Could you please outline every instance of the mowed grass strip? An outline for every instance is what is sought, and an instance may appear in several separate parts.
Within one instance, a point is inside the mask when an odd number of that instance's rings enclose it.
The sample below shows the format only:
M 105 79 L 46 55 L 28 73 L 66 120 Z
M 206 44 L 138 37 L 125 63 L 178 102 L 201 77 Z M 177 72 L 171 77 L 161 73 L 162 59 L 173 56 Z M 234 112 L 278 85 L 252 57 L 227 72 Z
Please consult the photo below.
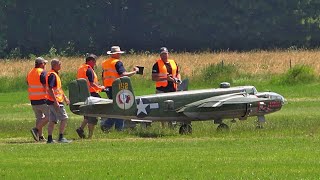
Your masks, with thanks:
M 0 175 L 3 179 L 45 178 L 56 179 L 66 178 L 71 179 L 149 179 L 317 179 L 319 176 L 318 172 L 320 165 L 318 158 L 320 154 L 319 138 L 306 137 L 292 138 L 288 137 L 282 138 L 256 138 L 199 138 L 191 139 L 187 138 L 167 139 L 132 139 L 77 141 L 70 144 L 1 144 L 0 164 L 1 168 Z

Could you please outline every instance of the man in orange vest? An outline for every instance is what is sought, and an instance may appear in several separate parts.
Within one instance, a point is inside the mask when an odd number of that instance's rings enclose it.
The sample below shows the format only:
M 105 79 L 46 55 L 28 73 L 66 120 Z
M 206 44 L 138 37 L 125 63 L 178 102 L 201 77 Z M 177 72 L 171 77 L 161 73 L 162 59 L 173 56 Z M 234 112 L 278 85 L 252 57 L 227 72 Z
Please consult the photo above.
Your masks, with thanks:
M 77 78 L 83 78 L 87 80 L 88 88 L 89 86 L 90 95 L 94 97 L 98 97 L 101 98 L 101 97 L 98 93 L 105 89 L 105 87 L 100 85 L 99 86 L 98 78 L 94 70 L 96 63 L 97 56 L 93 54 L 88 54 L 86 58 L 86 63 L 81 65 L 78 70 L 77 74 Z M 84 116 L 84 120 L 82 122 L 80 126 L 76 131 L 80 138 L 85 138 L 84 130 L 83 130 L 88 123 L 88 129 L 89 131 L 88 138 L 92 137 L 95 126 L 99 120 L 95 117 L 90 117 Z
M 42 128 L 48 123 L 49 113 L 49 109 L 46 103 L 47 99 L 46 86 L 46 75 L 45 66 L 48 61 L 41 57 L 37 57 L 35 61 L 35 67 L 29 71 L 29 72 L 26 79 L 27 81 L 28 87 L 28 91 L 29 99 L 31 103 L 36 119 L 36 125 L 35 127 L 31 129 L 31 132 L 35 141 L 46 141 L 45 137 L 44 139 Z
M 108 89 L 107 94 L 108 98 L 112 100 L 112 84 L 114 80 L 118 78 L 123 76 L 127 76 L 129 77 L 134 75 L 140 70 L 136 67 L 133 68 L 133 71 L 129 72 L 127 72 L 121 60 L 120 59 L 121 54 L 125 53 L 125 52 L 121 50 L 119 46 L 112 46 L 110 51 L 106 53 L 112 56 L 111 57 L 102 62 L 102 67 L 103 71 L 102 75 L 104 86 Z M 106 120 L 101 122 L 101 129 L 105 131 L 109 130 L 113 125 L 115 125 L 115 129 L 119 131 L 123 129 L 124 125 L 124 121 L 121 119 L 109 118 Z
M 160 57 L 157 61 L 153 66 L 152 71 L 152 80 L 156 82 L 156 93 L 161 93 L 176 92 L 177 90 L 177 86 L 181 81 L 181 77 L 179 73 L 179 68 L 175 61 L 173 59 L 169 59 L 169 53 L 167 48 L 166 47 L 162 47 L 161 49 L 160 47 Z M 171 122 L 170 124 L 169 122 L 169 126 L 172 126 Z M 162 126 L 164 126 L 164 123 L 162 123 Z
M 53 143 L 55 142 L 52 137 L 52 135 L 54 128 L 55 124 L 57 124 L 60 120 L 59 137 L 58 142 L 63 143 L 70 143 L 71 141 L 63 137 L 68 117 L 64 105 L 64 101 L 68 106 L 70 102 L 70 101 L 64 93 L 62 89 L 62 85 L 61 80 L 59 76 L 59 71 L 61 68 L 61 61 L 57 59 L 53 59 L 52 61 L 51 59 L 51 71 L 49 71 L 46 77 L 47 86 L 48 92 L 48 99 L 47 103 L 49 107 L 50 111 L 50 115 L 48 129 L 48 138 L 47 143 Z

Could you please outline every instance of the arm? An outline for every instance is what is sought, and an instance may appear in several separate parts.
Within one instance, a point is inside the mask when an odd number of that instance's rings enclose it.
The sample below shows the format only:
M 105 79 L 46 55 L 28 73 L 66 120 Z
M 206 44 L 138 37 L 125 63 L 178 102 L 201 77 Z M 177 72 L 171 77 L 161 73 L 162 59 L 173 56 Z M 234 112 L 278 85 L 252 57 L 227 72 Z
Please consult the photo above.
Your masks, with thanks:
M 129 72 L 124 72 L 120 75 L 121 77 L 126 76 L 130 77 L 131 76 L 135 75 L 137 73 L 138 69 L 139 68 L 135 67 L 134 66 L 133 71 Z
M 88 69 L 86 73 L 87 79 L 88 77 L 90 87 L 94 87 L 93 88 L 102 90 L 106 88 L 105 87 L 98 84 L 94 82 L 94 71 L 92 69 Z
M 131 76 L 135 75 L 138 71 L 139 69 L 136 67 L 133 68 L 133 71 L 129 72 L 126 71 L 124 67 L 122 62 L 120 61 L 118 61 L 115 66 L 116 66 L 116 69 L 118 73 L 121 77 L 126 76 L 130 77 Z

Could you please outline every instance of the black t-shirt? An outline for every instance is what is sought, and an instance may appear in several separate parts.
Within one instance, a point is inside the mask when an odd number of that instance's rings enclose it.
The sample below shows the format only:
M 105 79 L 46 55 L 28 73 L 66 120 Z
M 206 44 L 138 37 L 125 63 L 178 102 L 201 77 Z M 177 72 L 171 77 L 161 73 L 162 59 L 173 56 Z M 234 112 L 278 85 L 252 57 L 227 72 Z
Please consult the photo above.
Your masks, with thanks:
M 168 82 L 168 83 L 166 87 L 160 86 L 162 87 L 156 87 L 157 90 L 165 92 L 174 92 L 177 90 L 174 87 L 174 86 L 173 82 L 169 81 Z M 158 62 L 157 62 L 153 65 L 152 72 L 153 74 L 157 74 L 159 73 L 159 69 Z M 172 75 L 172 68 L 169 62 L 165 63 L 164 63 L 167 69 L 168 74 L 171 75 Z M 176 74 L 179 74 L 179 69 L 177 63 L 176 65 L 177 67 Z
M 91 81 L 93 84 L 94 80 L 94 76 L 93 69 L 89 68 L 88 68 L 86 72 L 86 75 L 90 83 Z
M 31 100 L 31 105 L 37 105 L 46 104 L 46 99 L 43 99 L 39 100 Z M 42 71 L 42 73 L 40 75 L 40 80 L 41 84 L 46 85 L 46 73 L 47 75 L 46 71 Z
M 116 70 L 120 76 L 122 74 L 127 71 L 126 70 L 126 68 L 125 70 L 123 63 L 120 61 L 118 61 L 115 65 Z

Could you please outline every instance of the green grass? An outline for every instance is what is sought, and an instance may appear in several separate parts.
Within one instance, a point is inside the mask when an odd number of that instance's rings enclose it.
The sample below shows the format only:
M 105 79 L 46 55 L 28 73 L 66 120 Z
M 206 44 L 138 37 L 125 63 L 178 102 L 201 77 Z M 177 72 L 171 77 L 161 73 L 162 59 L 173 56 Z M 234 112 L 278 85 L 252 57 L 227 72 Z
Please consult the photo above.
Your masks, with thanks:
M 178 130 L 162 129 L 159 123 L 154 123 L 150 129 L 127 130 L 123 132 L 112 131 L 108 134 L 101 132 L 98 125 L 92 140 L 79 140 L 75 131 L 82 120 L 81 116 L 74 115 L 68 111 L 70 117 L 65 137 L 75 140 L 70 144 L 55 144 L 35 143 L 29 131 L 34 125 L 34 116 L 25 92 L 0 93 L 0 119 L 1 123 L 0 130 L 0 179 L 42 179 L 46 178 L 55 179 L 181 179 L 318 179 L 320 164 L 318 158 L 320 154 L 320 120 L 319 102 L 320 92 L 320 84 L 276 86 L 268 83 L 256 83 L 258 91 L 272 90 L 284 95 L 288 102 L 281 111 L 266 116 L 267 122 L 262 129 L 256 129 L 255 118 L 250 118 L 246 121 L 238 121 L 232 124 L 229 120 L 224 121 L 230 126 L 230 132 L 216 132 L 216 126 L 211 121 L 193 122 L 193 135 L 178 135 Z M 143 81 L 137 88 L 137 80 L 133 80 L 134 88 L 137 95 L 153 93 L 154 87 Z M 57 127 L 54 133 L 54 138 L 57 138 Z M 197 90 L 196 86 L 190 87 Z

